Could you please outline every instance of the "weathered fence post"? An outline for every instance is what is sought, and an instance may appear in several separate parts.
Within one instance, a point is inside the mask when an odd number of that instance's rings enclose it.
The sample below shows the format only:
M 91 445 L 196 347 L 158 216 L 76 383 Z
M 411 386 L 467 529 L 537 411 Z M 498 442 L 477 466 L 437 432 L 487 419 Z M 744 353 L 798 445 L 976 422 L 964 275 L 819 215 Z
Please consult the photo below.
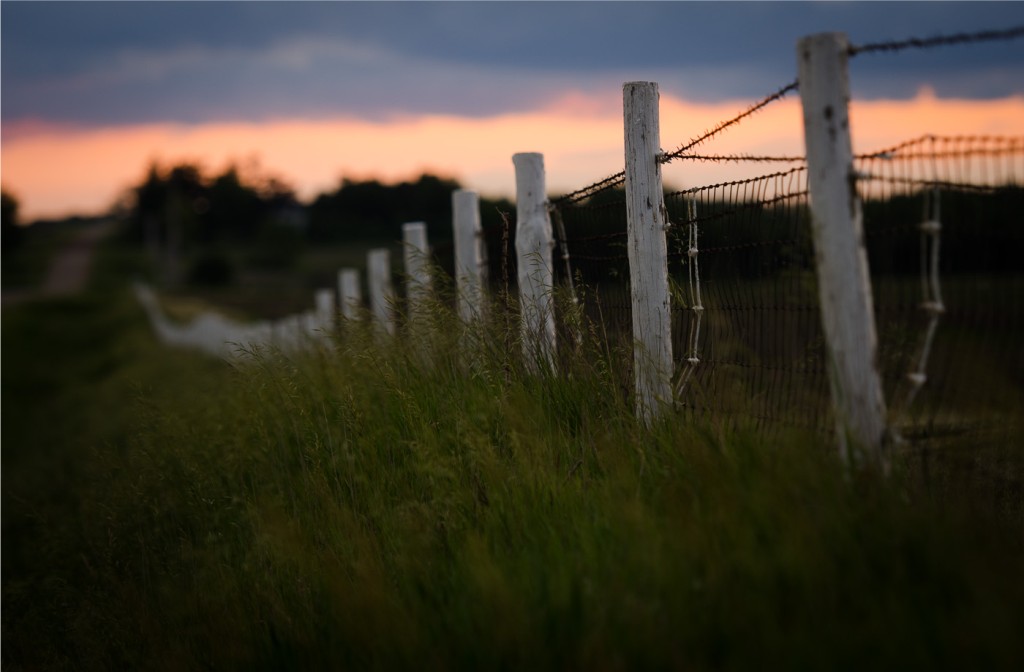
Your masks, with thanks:
M 454 191 L 452 195 L 456 285 L 459 317 L 466 323 L 483 316 L 483 290 L 486 279 L 486 262 L 479 208 L 479 199 L 476 192 L 460 189 Z
M 348 268 L 339 269 L 338 277 L 340 309 L 343 317 L 347 320 L 354 320 L 358 318 L 362 300 L 359 273 L 356 269 Z
M 317 319 L 319 323 L 319 328 L 323 333 L 325 339 L 334 328 L 336 311 L 334 290 L 327 288 L 316 290 L 315 297 L 315 303 Z
M 279 320 L 276 324 L 277 339 L 280 344 L 281 349 L 285 351 L 294 351 L 298 349 L 302 342 L 302 327 L 299 315 L 290 315 Z
M 320 327 L 319 316 L 316 310 L 309 310 L 300 314 L 303 348 L 309 348 L 320 336 Z
M 368 290 L 371 311 L 377 324 L 389 334 L 394 334 L 395 328 L 393 309 L 395 297 L 391 279 L 390 251 L 384 248 L 369 250 L 367 259 L 368 271 Z
M 527 365 L 536 372 L 543 364 L 553 369 L 556 344 L 553 292 L 554 288 L 552 259 L 553 237 L 546 193 L 543 155 L 539 153 L 518 153 L 513 156 L 516 181 L 516 242 L 523 350 Z
M 657 157 L 660 151 L 659 102 L 658 84 L 653 82 L 627 82 L 623 87 L 625 154 L 625 181 L 634 353 L 634 369 L 637 415 L 650 422 L 659 412 L 661 407 L 671 401 L 672 351 L 666 238 L 667 216 L 664 204 L 661 170 Z
M 406 292 L 409 320 L 416 322 L 422 317 L 424 309 L 424 302 L 428 299 L 431 285 L 431 278 L 429 264 L 429 249 L 427 239 L 426 223 L 421 222 L 404 223 L 402 227 L 404 246 L 404 261 L 406 276 Z
M 802 102 L 812 225 L 822 318 L 827 345 L 828 369 L 841 453 L 845 459 L 849 459 L 849 442 L 876 462 L 881 460 L 881 449 L 886 433 L 886 409 L 877 364 L 877 339 L 867 258 L 863 242 L 862 212 L 856 188 L 848 110 L 849 91 L 847 70 L 848 44 L 844 34 L 826 33 L 806 37 L 798 43 L 799 88 Z

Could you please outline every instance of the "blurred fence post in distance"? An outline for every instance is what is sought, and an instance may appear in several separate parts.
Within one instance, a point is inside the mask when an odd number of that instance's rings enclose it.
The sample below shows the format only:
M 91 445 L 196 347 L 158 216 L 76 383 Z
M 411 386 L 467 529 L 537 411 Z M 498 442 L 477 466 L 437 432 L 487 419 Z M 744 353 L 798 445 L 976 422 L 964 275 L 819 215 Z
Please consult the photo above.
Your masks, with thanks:
M 483 249 L 483 237 L 479 207 L 479 198 L 477 193 L 469 190 L 458 189 L 452 193 L 456 288 L 459 318 L 466 324 L 483 316 L 483 291 L 486 275 L 486 262 Z
M 368 276 L 368 290 L 371 311 L 377 325 L 390 335 L 395 334 L 394 306 L 395 296 L 391 280 L 390 251 L 385 248 L 377 248 L 369 251 L 367 256 Z
M 344 268 L 339 270 L 338 276 L 340 309 L 344 320 L 353 320 L 358 319 L 362 299 L 359 274 L 358 270 L 351 268 Z
M 543 155 L 539 153 L 518 153 L 513 156 L 516 181 L 516 243 L 523 351 L 528 369 L 537 373 L 544 365 L 553 370 L 556 339 L 553 298 L 552 227 L 547 203 Z
M 848 45 L 845 35 L 836 32 L 807 36 L 798 42 L 799 89 L 802 103 L 812 226 L 822 320 L 826 340 L 827 364 L 841 454 L 849 461 L 851 448 L 865 452 L 867 458 L 880 464 L 882 444 L 886 433 L 886 408 L 877 365 L 878 349 L 870 281 L 865 248 L 861 206 L 857 194 L 848 113 L 849 89 L 847 69 Z
M 668 223 L 664 203 L 660 162 L 659 95 L 657 82 L 626 82 L 623 87 L 625 151 L 625 182 L 634 358 L 634 370 L 637 416 L 647 421 L 652 420 L 671 399 L 671 378 L 673 367 L 670 314 L 666 230 Z
M 327 288 L 323 288 L 316 291 L 315 296 L 315 309 L 319 325 L 319 329 L 323 331 L 323 336 L 326 337 L 329 332 L 333 332 L 335 324 L 337 311 L 336 307 L 334 290 Z
M 431 271 L 429 265 L 430 261 L 426 227 L 425 222 L 410 222 L 402 225 L 403 241 L 403 252 L 406 280 L 406 294 L 408 309 L 408 318 L 410 322 L 417 323 L 421 321 L 425 310 L 424 302 L 428 300 L 431 287 Z

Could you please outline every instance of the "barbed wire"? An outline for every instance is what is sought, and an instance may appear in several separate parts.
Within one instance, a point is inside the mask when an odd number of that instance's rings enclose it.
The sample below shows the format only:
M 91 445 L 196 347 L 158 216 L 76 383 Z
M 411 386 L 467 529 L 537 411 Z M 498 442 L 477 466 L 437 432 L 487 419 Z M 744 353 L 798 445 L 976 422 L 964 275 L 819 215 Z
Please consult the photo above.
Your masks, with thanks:
M 928 48 L 980 42 L 1011 40 L 1024 37 L 1024 25 L 1001 30 L 987 30 L 974 33 L 961 33 L 923 38 L 911 38 L 903 40 L 871 43 L 860 45 L 851 45 L 848 49 L 848 55 L 853 56 L 863 53 L 886 52 L 896 52 L 913 48 Z
M 558 205 L 578 202 L 605 190 L 609 189 L 624 183 L 625 179 L 625 172 L 621 171 L 581 189 L 580 189 L 552 200 L 553 205 Z
M 918 158 L 946 158 L 946 154 L 997 154 L 1018 151 L 1020 143 L 1024 143 L 1024 136 L 965 135 L 951 136 L 938 136 L 929 134 L 912 139 L 884 149 L 862 154 L 856 154 L 855 159 Z M 989 145 L 989 147 L 975 147 L 965 150 L 942 150 L 938 152 L 927 151 L 908 153 L 903 151 L 926 143 L 949 145 Z
M 769 156 L 740 154 L 732 155 L 697 155 L 687 154 L 677 157 L 679 159 L 691 160 L 703 162 L 794 162 L 806 162 L 806 156 Z
M 789 93 L 798 89 L 798 82 L 794 80 L 749 107 L 737 116 L 722 122 L 703 134 L 672 151 L 659 156 L 659 162 L 666 163 L 683 156 L 687 151 L 717 135 L 728 128 L 738 123 L 762 109 L 771 103 L 784 97 Z
M 847 49 L 850 56 L 866 53 L 883 52 L 896 52 L 913 48 L 925 48 L 994 41 L 1005 41 L 1024 37 L 1024 26 L 1016 26 L 1002 30 L 989 30 L 972 33 L 961 33 L 923 38 L 910 38 L 903 40 L 852 45 Z M 735 117 L 724 121 L 709 130 L 672 151 L 659 155 L 658 162 L 665 164 L 677 159 L 690 158 L 697 160 L 714 161 L 742 160 L 753 161 L 796 161 L 800 159 L 787 157 L 769 158 L 740 157 L 700 158 L 685 153 L 707 141 L 800 87 L 797 79 L 752 105 Z M 621 171 L 551 201 L 554 206 L 578 202 L 606 190 L 625 183 L 625 171 Z
M 710 139 L 754 114 L 771 103 L 782 98 L 798 88 L 798 81 L 793 81 L 755 103 L 733 118 L 723 121 L 696 138 L 692 139 L 675 150 L 659 155 L 658 162 L 664 164 L 677 159 L 685 158 L 685 152 Z M 583 188 L 560 197 L 551 201 L 555 205 L 578 202 L 596 194 L 624 183 L 625 179 L 625 171 L 620 171 Z M 742 160 L 778 160 L 770 158 L 759 159 L 755 158 Z

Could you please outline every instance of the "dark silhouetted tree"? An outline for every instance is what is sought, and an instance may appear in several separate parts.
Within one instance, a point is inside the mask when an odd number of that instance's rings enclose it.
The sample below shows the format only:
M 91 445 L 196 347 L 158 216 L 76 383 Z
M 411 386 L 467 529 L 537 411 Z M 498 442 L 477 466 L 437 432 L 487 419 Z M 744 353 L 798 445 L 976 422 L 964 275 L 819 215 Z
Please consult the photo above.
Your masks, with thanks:
M 2 238 L 0 244 L 5 255 L 15 250 L 22 243 L 24 236 L 24 231 L 18 223 L 18 213 L 19 205 L 17 199 L 8 192 L 4 191 L 0 193 L 0 209 L 2 209 Z

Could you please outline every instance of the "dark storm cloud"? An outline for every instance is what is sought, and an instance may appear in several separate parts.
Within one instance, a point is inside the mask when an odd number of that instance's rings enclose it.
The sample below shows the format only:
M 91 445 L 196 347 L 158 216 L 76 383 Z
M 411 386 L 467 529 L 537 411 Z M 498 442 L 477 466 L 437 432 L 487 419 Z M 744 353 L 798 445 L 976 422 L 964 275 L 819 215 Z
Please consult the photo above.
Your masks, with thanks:
M 693 99 L 755 98 L 794 78 L 794 44 L 801 35 L 827 30 L 844 30 L 854 43 L 1024 24 L 1022 3 L 180 3 L 2 3 L 2 116 L 5 121 L 30 118 L 85 123 L 164 121 L 253 120 L 284 116 L 317 117 L 345 114 L 369 118 L 394 114 L 442 113 L 488 115 L 531 108 L 569 88 L 591 92 L 608 91 L 630 77 L 660 80 L 664 90 Z M 863 55 L 852 63 L 855 94 L 862 97 L 910 98 L 925 83 L 942 96 L 997 97 L 1020 93 L 1024 79 L 1024 41 L 889 55 Z

